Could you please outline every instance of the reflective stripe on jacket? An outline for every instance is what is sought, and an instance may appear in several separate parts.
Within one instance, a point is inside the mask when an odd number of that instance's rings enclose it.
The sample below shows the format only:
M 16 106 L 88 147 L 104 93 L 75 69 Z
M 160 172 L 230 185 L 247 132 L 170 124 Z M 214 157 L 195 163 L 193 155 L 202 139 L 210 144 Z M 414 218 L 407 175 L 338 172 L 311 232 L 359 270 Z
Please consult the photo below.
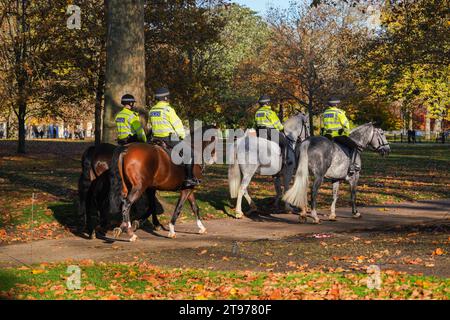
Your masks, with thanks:
M 136 134 L 139 141 L 142 142 L 146 142 L 147 140 L 145 132 L 143 129 L 139 119 L 139 115 L 131 110 L 124 107 L 115 117 L 115 121 L 117 128 L 118 139 L 121 140 L 125 139 L 129 136 Z
M 261 127 L 274 128 L 280 131 L 284 129 L 276 113 L 272 110 L 270 106 L 266 105 L 258 109 L 255 115 L 255 118 L 256 126 Z
M 322 114 L 321 121 L 322 127 L 324 135 L 329 134 L 333 137 L 345 135 L 345 136 L 349 136 L 350 129 L 349 122 L 344 111 L 335 107 L 330 107 Z M 339 134 L 339 130 L 343 129 L 342 134 Z
M 150 109 L 149 114 L 149 119 L 151 123 L 153 136 L 162 138 L 164 137 L 168 137 L 173 133 L 177 134 L 179 138 L 184 139 L 185 137 L 185 131 L 181 119 L 177 115 L 174 109 L 170 106 L 168 102 L 160 101 L 155 106 Z

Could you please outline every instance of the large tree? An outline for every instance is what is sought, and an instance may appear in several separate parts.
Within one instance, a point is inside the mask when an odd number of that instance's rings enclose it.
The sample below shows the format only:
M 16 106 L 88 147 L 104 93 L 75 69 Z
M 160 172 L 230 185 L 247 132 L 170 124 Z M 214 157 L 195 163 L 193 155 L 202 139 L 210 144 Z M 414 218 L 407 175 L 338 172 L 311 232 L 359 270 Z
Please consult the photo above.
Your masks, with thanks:
M 354 93 L 355 87 L 349 66 L 354 58 L 354 50 L 360 46 L 367 36 L 367 29 L 361 21 L 361 14 L 350 5 L 344 3 L 338 6 L 325 3 L 310 7 L 303 2 L 293 2 L 288 10 L 272 9 L 269 20 L 272 30 L 272 36 L 265 54 L 268 58 L 265 63 L 261 63 L 261 70 L 266 76 L 266 83 L 270 85 L 275 94 L 281 95 L 295 100 L 307 109 L 310 116 L 310 133 L 314 135 L 313 116 L 322 111 L 324 101 L 330 94 L 338 94 L 347 98 Z M 264 57 L 260 60 L 264 62 Z
M 0 5 L 0 67 L 6 81 L 5 85 L 9 99 L 6 103 L 10 105 L 18 120 L 18 153 L 25 153 L 25 141 L 26 131 L 25 122 L 29 109 L 29 105 L 38 100 L 40 91 L 44 84 L 42 80 L 46 78 L 51 71 L 52 65 L 49 63 L 54 43 L 51 31 L 56 21 L 49 19 L 49 17 L 54 17 L 55 9 L 51 1 L 7 0 L 1 0 Z
M 103 129 L 102 142 L 114 143 L 116 136 L 116 127 L 114 121 L 114 116 L 120 109 L 120 100 L 122 95 L 126 93 L 132 94 L 136 98 L 138 107 L 143 108 L 145 105 L 145 51 L 144 46 L 145 42 L 144 35 L 144 0 L 106 0 L 107 16 L 107 27 L 105 89 L 105 106 L 103 120 Z

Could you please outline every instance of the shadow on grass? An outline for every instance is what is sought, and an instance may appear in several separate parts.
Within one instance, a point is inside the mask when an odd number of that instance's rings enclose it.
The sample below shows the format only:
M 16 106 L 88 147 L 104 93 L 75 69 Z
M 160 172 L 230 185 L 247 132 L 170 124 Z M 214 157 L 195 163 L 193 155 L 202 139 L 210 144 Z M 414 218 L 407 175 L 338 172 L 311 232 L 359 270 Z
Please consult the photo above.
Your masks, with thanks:
M 0 270 L 0 291 L 7 292 L 11 289 L 17 286 L 17 284 L 23 284 L 28 282 L 23 279 L 23 278 L 18 277 L 11 271 L 7 269 L 4 269 Z M 0 300 L 13 300 L 18 299 L 18 297 L 0 294 Z

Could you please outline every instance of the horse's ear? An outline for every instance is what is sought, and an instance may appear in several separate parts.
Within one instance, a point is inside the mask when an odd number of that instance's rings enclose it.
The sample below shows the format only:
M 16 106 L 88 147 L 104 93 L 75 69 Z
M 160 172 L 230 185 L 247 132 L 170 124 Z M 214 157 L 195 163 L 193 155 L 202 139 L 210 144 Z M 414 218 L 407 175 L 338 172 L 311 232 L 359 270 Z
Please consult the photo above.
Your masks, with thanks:
M 374 127 L 380 127 L 382 123 L 383 122 L 379 120 L 375 120 L 370 122 Z

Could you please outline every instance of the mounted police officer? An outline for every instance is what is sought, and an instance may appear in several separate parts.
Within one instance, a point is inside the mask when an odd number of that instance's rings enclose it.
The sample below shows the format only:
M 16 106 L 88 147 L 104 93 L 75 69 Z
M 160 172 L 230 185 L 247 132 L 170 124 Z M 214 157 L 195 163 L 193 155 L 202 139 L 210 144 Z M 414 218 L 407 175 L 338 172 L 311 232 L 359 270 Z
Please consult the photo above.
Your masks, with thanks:
M 351 163 L 349 169 L 349 174 L 353 174 L 357 171 L 360 171 L 360 167 L 356 160 L 362 148 L 353 140 L 349 137 L 350 131 L 350 127 L 349 122 L 344 111 L 336 107 L 342 102 L 336 97 L 331 97 L 328 101 L 328 107 L 322 115 L 321 118 L 321 135 L 326 137 L 348 147 L 351 152 Z
M 152 127 L 153 141 L 160 141 L 167 145 L 169 148 L 173 148 L 179 141 L 184 139 L 186 134 L 181 120 L 169 103 L 170 93 L 167 88 L 161 88 L 156 91 L 155 97 L 158 102 L 149 110 L 149 120 Z M 185 170 L 186 178 L 184 182 L 184 187 L 189 188 L 197 185 L 201 182 L 193 176 L 193 170 L 194 162 L 193 160 L 194 156 L 192 151 L 191 156 L 190 163 L 185 164 Z M 177 135 L 178 139 L 174 137 L 172 137 Z
M 260 106 L 255 115 L 255 120 L 258 138 L 263 132 L 266 132 L 266 138 L 270 140 L 278 138 L 278 141 L 283 159 L 283 162 L 285 162 L 287 157 L 286 153 L 286 149 L 288 146 L 287 139 L 284 133 L 284 128 L 278 116 L 272 109 L 270 105 L 271 100 L 268 95 L 263 95 L 259 98 L 258 102 Z M 277 137 L 273 136 L 277 134 Z
M 138 113 L 132 110 L 136 101 L 134 97 L 130 94 L 125 94 L 121 99 L 121 104 L 123 105 L 123 109 L 116 115 L 115 119 L 116 127 L 117 125 L 118 143 L 119 145 L 123 145 L 134 142 L 147 142 L 146 134 L 140 122 Z

